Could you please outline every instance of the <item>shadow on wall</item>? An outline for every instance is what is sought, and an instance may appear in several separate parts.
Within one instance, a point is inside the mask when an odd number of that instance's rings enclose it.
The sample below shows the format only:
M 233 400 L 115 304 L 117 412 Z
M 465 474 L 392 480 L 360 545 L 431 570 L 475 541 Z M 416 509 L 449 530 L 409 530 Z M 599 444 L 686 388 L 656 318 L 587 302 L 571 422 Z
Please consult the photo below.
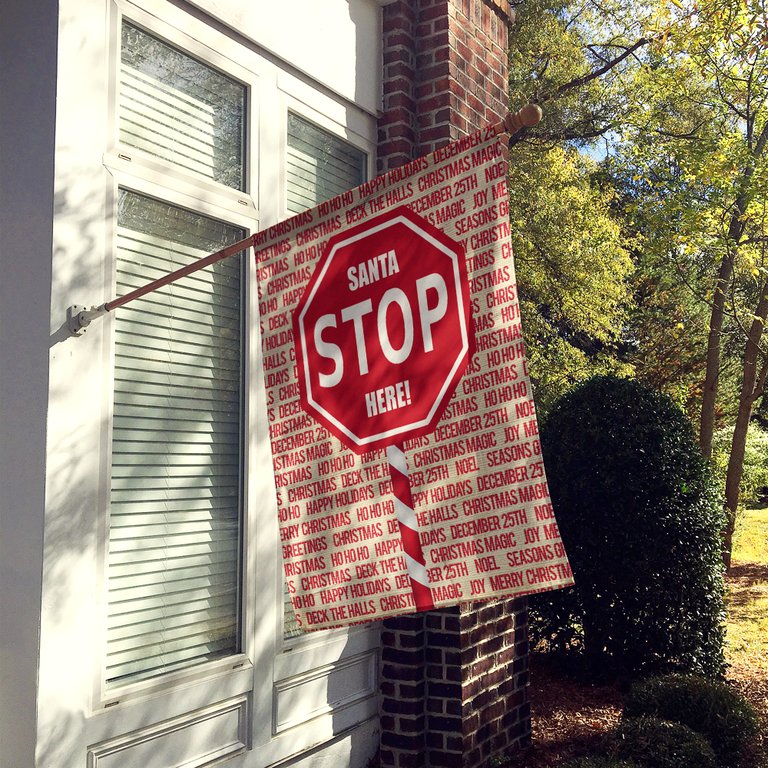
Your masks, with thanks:
M 103 573 L 99 559 L 104 507 L 100 486 L 101 470 L 98 453 L 105 425 L 102 355 L 103 328 L 79 338 L 69 335 L 65 309 L 71 304 L 97 303 L 104 300 L 104 179 L 93 173 L 91 157 L 75 158 L 76 148 L 66 148 L 66 137 L 61 136 L 59 151 L 60 168 L 70 168 L 67 178 L 59 177 L 53 204 L 55 238 L 50 283 L 52 310 L 48 324 L 47 434 L 42 575 L 42 606 L 40 614 L 40 654 L 38 675 L 37 750 L 40 768 L 56 768 L 82 761 L 82 737 L 84 720 L 91 704 L 92 673 L 100 656 L 101 625 L 97 612 L 101 604 Z

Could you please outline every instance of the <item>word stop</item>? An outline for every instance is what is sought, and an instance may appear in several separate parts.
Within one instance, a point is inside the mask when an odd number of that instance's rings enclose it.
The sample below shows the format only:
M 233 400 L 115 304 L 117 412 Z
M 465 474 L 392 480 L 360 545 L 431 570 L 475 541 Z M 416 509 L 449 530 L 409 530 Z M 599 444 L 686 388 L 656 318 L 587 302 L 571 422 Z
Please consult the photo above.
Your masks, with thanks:
M 445 280 L 439 273 L 431 273 L 415 281 L 416 304 L 415 311 L 405 291 L 400 288 L 391 288 L 383 293 L 375 309 L 370 298 L 343 308 L 340 312 L 321 315 L 314 325 L 313 338 L 316 351 L 323 358 L 334 362 L 331 373 L 319 373 L 319 385 L 328 389 L 337 385 L 342 381 L 345 372 L 344 359 L 341 347 L 328 337 L 328 329 L 339 329 L 339 322 L 352 324 L 358 369 L 361 376 L 369 373 L 368 341 L 375 338 L 378 342 L 378 349 L 391 364 L 399 365 L 407 361 L 414 347 L 415 329 L 419 329 L 424 353 L 434 351 L 432 328 L 446 315 L 448 308 L 448 293 Z M 396 347 L 390 336 L 387 321 L 389 311 L 399 313 L 403 334 L 402 342 Z M 414 324 L 414 313 L 419 321 Z

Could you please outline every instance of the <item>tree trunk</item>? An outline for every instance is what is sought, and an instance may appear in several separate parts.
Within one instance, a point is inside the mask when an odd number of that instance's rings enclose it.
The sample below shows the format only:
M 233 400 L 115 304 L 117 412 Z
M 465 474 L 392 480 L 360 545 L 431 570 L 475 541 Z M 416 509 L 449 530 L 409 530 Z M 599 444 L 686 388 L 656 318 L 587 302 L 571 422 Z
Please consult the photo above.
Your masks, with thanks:
M 723 534 L 723 558 L 726 568 L 730 569 L 734 529 L 739 498 L 739 488 L 742 475 L 748 429 L 755 401 L 761 395 L 765 382 L 765 377 L 768 365 L 764 364 L 758 375 L 758 364 L 761 356 L 760 343 L 768 310 L 768 281 L 765 282 L 747 338 L 743 361 L 743 372 L 738 411 L 733 435 L 726 478 L 726 527 Z
M 734 253 L 730 247 L 720 266 L 715 286 L 710 319 L 706 359 L 706 368 L 702 399 L 699 443 L 703 454 L 707 459 L 711 458 L 714 429 L 716 400 L 720 369 L 720 356 L 721 338 L 724 315 L 726 290 L 733 271 Z
M 706 361 L 706 370 L 703 391 L 699 441 L 702 452 L 707 459 L 711 458 L 717 392 L 720 369 L 720 349 L 722 328 L 724 316 L 726 291 L 732 275 L 736 255 L 745 227 L 745 214 L 748 202 L 748 190 L 754 174 L 756 163 L 763 154 L 768 144 L 768 122 L 765 122 L 754 145 L 750 144 L 750 156 L 739 181 L 738 192 L 730 219 L 727 240 L 727 252 L 720 266 L 714 292 L 710 322 Z

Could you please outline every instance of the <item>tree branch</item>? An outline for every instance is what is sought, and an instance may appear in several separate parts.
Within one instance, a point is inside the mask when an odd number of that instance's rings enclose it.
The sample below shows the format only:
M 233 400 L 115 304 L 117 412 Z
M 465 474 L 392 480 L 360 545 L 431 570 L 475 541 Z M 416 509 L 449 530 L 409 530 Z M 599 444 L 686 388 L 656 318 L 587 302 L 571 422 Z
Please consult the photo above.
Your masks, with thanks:
M 768 234 L 763 234 L 765 235 L 756 236 L 742 240 L 740 240 L 737 244 L 738 247 L 749 245 L 765 244 L 768 243 Z
M 579 130 L 575 128 L 570 129 L 566 128 L 555 132 L 537 132 L 533 138 L 541 142 L 555 146 L 564 141 L 575 140 L 586 140 L 603 137 L 613 126 L 607 125 L 602 127 L 598 127 L 588 130 Z M 530 135 L 530 129 L 523 128 L 511 136 L 508 145 L 511 148 Z
M 688 140 L 697 141 L 703 141 L 698 134 L 698 130 L 702 127 L 703 123 L 700 124 L 687 133 L 680 134 L 660 129 L 654 129 L 654 133 L 667 138 Z
M 622 54 L 608 61 L 602 66 L 581 77 L 572 80 L 559 86 L 553 92 L 546 94 L 537 94 L 533 100 L 535 103 L 542 104 L 567 92 L 578 88 L 593 80 L 597 79 L 612 69 L 634 53 L 636 51 L 650 42 L 650 38 L 643 37 L 638 40 L 631 46 L 625 49 Z

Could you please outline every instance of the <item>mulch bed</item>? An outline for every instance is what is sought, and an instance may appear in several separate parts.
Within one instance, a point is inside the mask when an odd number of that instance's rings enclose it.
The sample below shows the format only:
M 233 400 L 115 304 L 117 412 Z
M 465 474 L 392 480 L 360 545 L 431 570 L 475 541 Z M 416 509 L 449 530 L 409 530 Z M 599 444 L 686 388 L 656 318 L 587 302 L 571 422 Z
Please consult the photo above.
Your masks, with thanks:
M 530 657 L 530 691 L 533 737 L 531 747 L 511 760 L 504 768 L 555 768 L 570 759 L 596 752 L 602 739 L 619 721 L 622 708 L 622 694 L 619 685 L 593 685 L 570 677 L 546 654 L 532 653 Z M 742 656 L 731 661 L 727 676 L 728 683 L 755 707 L 761 720 L 763 734 L 750 757 L 749 763 L 754 768 L 768 768 L 768 664 L 764 655 Z M 752 566 L 760 569 L 760 573 L 750 572 L 748 566 L 733 568 L 727 579 L 737 587 L 753 586 L 765 579 L 765 566 Z
M 619 721 L 622 705 L 622 696 L 618 685 L 595 685 L 576 680 L 564 674 L 561 668 L 545 654 L 532 653 L 530 657 L 530 696 L 532 711 L 533 740 L 530 748 L 509 762 L 509 768 L 550 768 L 572 758 L 594 753 L 599 747 L 600 741 Z
M 602 738 L 619 722 L 622 709 L 622 694 L 618 685 L 589 685 L 564 675 L 561 669 L 543 654 L 532 654 L 530 658 L 531 668 L 531 682 L 530 691 L 533 737 L 531 747 L 511 760 L 507 768 L 555 768 L 570 759 L 598 752 Z M 729 668 L 728 682 L 756 708 L 761 719 L 763 733 L 749 761 L 754 768 L 768 768 L 768 671 L 764 666 L 754 667 L 740 665 Z

